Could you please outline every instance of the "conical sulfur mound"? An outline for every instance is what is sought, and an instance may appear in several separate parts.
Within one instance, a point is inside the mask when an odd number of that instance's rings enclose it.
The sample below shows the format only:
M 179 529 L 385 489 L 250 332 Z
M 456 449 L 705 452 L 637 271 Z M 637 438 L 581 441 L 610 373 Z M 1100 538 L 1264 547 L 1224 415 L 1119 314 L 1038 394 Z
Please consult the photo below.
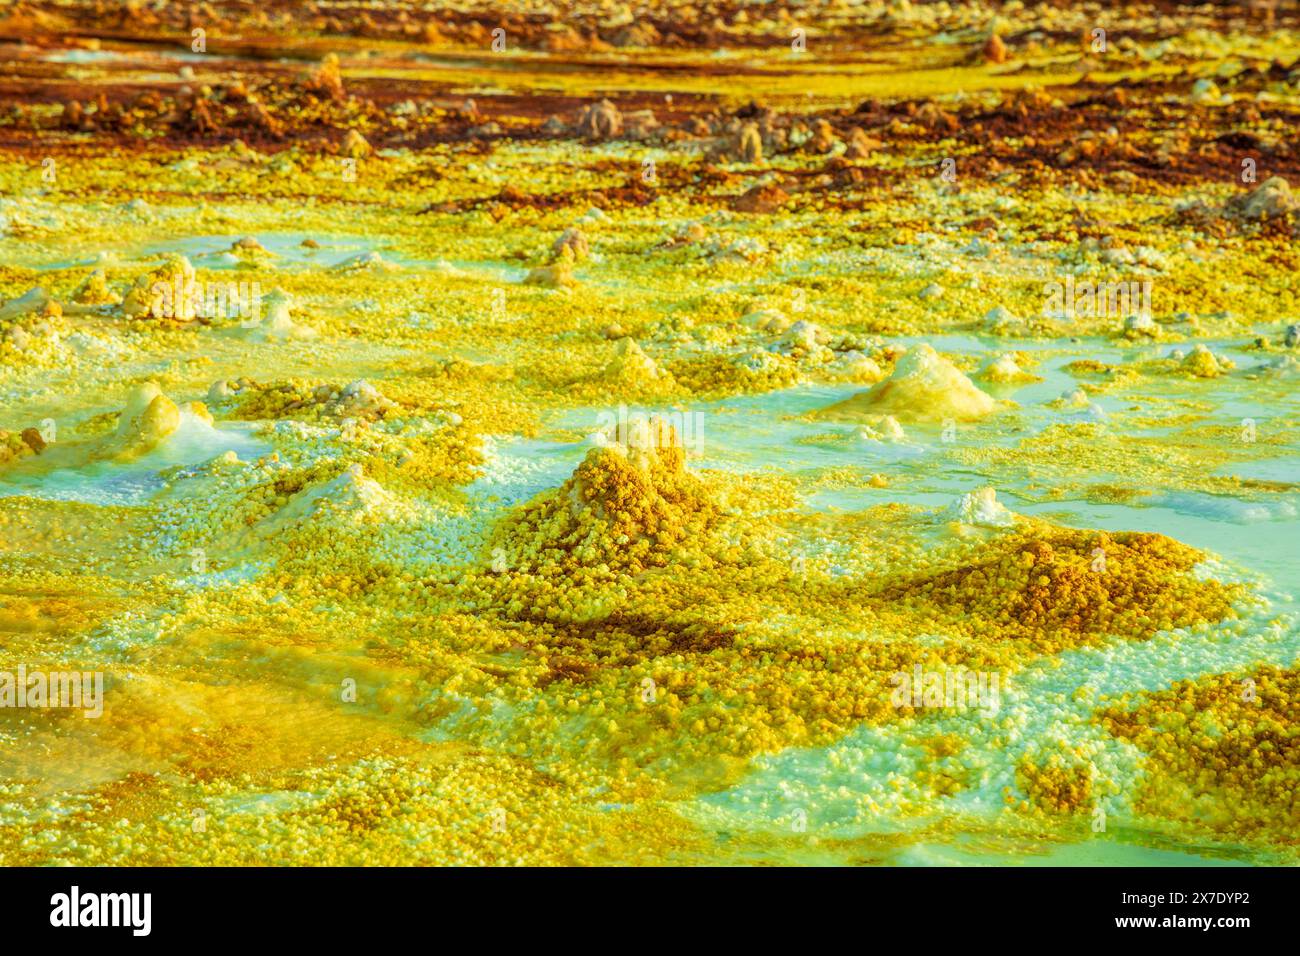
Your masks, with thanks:
M 614 441 L 592 449 L 573 474 L 560 488 L 544 493 L 527 505 L 522 514 L 504 529 L 505 551 L 513 553 L 512 568 L 573 570 L 585 566 L 637 570 L 670 564 L 674 552 L 703 534 L 719 512 L 699 480 L 685 469 L 685 452 L 676 430 L 659 419 L 650 420 L 649 426 L 626 437 L 626 444 Z
M 994 400 L 979 388 L 963 373 L 925 343 L 915 346 L 899 359 L 892 374 L 872 388 L 823 410 L 818 417 L 846 420 L 858 420 L 889 414 L 902 421 L 916 422 L 971 421 L 985 417 L 995 410 Z

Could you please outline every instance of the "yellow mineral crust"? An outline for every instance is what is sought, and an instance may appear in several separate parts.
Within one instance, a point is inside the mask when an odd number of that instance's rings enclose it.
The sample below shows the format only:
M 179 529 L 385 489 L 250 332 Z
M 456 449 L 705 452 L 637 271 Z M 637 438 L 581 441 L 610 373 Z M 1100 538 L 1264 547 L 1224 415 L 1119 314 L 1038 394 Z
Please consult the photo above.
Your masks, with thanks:
M 380 420 L 397 412 L 398 406 L 381 393 L 379 389 L 366 380 L 358 380 L 344 386 L 291 381 L 262 385 L 245 379 L 233 382 L 223 381 L 214 384 L 210 394 L 219 400 L 233 399 L 232 415 L 244 420 L 276 419 L 290 417 L 314 421 L 337 421 L 348 418 L 370 421 Z
M 891 707 L 890 675 L 916 664 L 1007 670 L 1052 649 L 1022 639 L 1023 630 L 958 614 L 941 618 L 929 607 L 874 592 L 872 580 L 830 578 L 823 560 L 800 562 L 770 539 L 772 520 L 718 514 L 710 534 L 683 543 L 667 562 L 644 562 L 639 574 L 596 563 L 606 553 L 594 549 L 585 567 L 561 552 L 544 571 L 520 561 L 520 531 L 537 532 L 528 520 L 506 525 L 485 565 L 458 581 L 458 596 L 480 607 L 476 631 L 497 615 L 516 651 L 494 659 L 489 686 L 503 687 L 519 713 L 509 730 L 469 716 L 459 725 L 476 740 L 522 748 L 533 754 L 570 752 L 560 728 L 577 725 L 591 729 L 580 737 L 585 751 L 673 778 L 692 762 L 707 761 L 720 782 L 741 770 L 736 758 L 790 746 L 829 742 L 859 723 L 888 723 L 912 715 L 912 707 Z M 940 547 L 884 505 L 835 550 L 863 557 L 849 566 L 864 576 L 869 566 L 933 565 L 938 569 L 969 547 Z M 575 524 L 564 496 L 548 493 L 529 506 L 528 519 L 563 533 Z M 917 643 L 917 631 L 953 634 L 954 641 Z M 457 690 L 484 692 L 482 671 Z M 444 703 L 431 712 L 442 720 L 457 709 Z M 559 552 L 545 541 L 534 553 Z M 405 651 L 417 656 L 432 642 Z M 577 482 L 567 484 L 571 503 Z
M 77 861 L 92 865 L 385 866 L 410 865 L 475 866 L 662 865 L 707 851 L 710 839 L 666 807 L 652 803 L 615 814 L 603 812 L 579 770 L 541 773 L 522 760 L 450 745 L 412 750 L 386 741 L 375 752 L 343 764 L 333 761 L 299 771 L 260 772 L 183 784 L 153 773 L 135 772 L 93 789 L 67 808 L 83 826 L 75 848 L 45 840 L 18 840 L 6 854 L 10 864 L 55 865 Z M 256 752 L 254 739 L 230 740 L 229 757 Z
M 1094 798 L 1089 768 L 1083 761 L 1068 761 L 1058 753 L 1052 753 L 1046 761 L 1040 764 L 1027 757 L 1016 766 L 1016 782 L 1019 789 L 1028 796 L 1030 805 L 1049 814 L 1069 814 L 1092 808 Z
M 1177 682 L 1164 691 L 1127 695 L 1098 713 L 1096 720 L 1115 736 L 1132 742 L 1144 752 L 1148 774 L 1134 800 L 1136 810 L 1150 817 L 1176 820 L 1184 825 L 1220 836 L 1230 835 L 1267 842 L 1275 834 L 1296 834 L 1300 829 L 1300 808 L 1294 797 L 1300 782 L 1300 672 L 1294 667 L 1265 666 L 1233 673 L 1213 674 Z

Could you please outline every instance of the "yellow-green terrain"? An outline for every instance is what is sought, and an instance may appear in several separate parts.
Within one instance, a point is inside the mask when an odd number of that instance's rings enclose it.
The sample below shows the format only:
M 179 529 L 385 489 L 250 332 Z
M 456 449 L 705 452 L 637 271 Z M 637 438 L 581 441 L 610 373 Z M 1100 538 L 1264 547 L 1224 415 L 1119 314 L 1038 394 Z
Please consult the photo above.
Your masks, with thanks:
M 1121 11 L 1013 3 L 505 4 L 468 11 L 438 3 L 117 5 L 74 1 L 0 5 L 0 864 L 24 865 L 1296 864 L 1300 821 L 1300 560 L 1300 196 L 1300 15 L 1292 5 L 1132 3 Z M 76 675 L 80 705 L 54 691 L 56 675 Z

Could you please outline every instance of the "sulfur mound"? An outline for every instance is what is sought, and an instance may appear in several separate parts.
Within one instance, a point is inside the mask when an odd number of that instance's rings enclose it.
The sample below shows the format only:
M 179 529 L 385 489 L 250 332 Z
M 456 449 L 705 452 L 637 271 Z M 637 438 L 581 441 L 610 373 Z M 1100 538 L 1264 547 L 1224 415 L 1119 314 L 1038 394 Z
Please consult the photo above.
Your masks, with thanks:
M 1281 218 L 1289 214 L 1300 212 L 1300 200 L 1296 199 L 1286 179 L 1275 176 L 1268 179 L 1250 192 L 1233 198 L 1225 205 L 1225 213 L 1231 216 L 1248 220 L 1261 221 Z
M 99 305 L 118 305 L 121 300 L 108 286 L 105 272 L 101 269 L 96 269 L 86 277 L 73 293 L 73 298 L 76 303 L 92 306 Z
M 572 574 L 580 569 L 618 569 L 633 573 L 670 564 L 678 550 L 703 536 L 719 513 L 700 481 L 685 469 L 685 451 L 675 430 L 656 418 L 647 430 L 627 438 L 627 445 L 616 441 L 593 449 L 561 488 L 544 492 L 525 506 L 522 512 L 499 530 L 497 539 L 508 556 L 506 564 L 513 569 Z
M 261 385 L 245 380 L 234 382 L 222 380 L 214 383 L 209 392 L 209 400 L 218 403 L 234 398 L 236 402 L 231 415 L 242 420 L 277 419 L 290 417 L 327 422 L 334 422 L 349 419 L 372 421 L 383 419 L 399 407 L 366 380 L 357 380 L 342 388 L 328 384 L 315 385 L 294 381 Z
M 897 420 L 892 416 L 885 416 L 880 422 L 877 427 L 881 435 L 887 440 L 893 442 L 899 442 L 905 440 L 906 435 L 904 430 Z
M 579 134 L 590 139 L 608 139 L 617 137 L 621 134 L 623 126 L 623 117 L 615 105 L 606 98 L 598 102 L 587 106 L 580 112 L 577 123 L 577 130 Z
M 1215 356 L 1208 347 L 1202 344 L 1198 344 L 1181 360 L 1180 367 L 1183 372 L 1194 377 L 1205 378 L 1214 378 L 1225 374 L 1235 367 L 1235 363 L 1228 359 Z
M 327 406 L 333 415 L 340 418 L 352 417 L 368 419 L 382 418 L 396 407 L 395 403 L 382 394 L 366 380 L 357 380 L 347 385 L 336 398 L 332 398 Z
M 341 152 L 346 157 L 354 159 L 362 159 L 372 155 L 373 149 L 363 136 L 357 130 L 353 129 L 348 131 L 341 146 Z
M 12 319 L 27 315 L 34 315 L 44 314 L 50 307 L 53 301 L 47 291 L 40 287 L 36 287 L 21 295 L 0 305 L 0 319 Z
M 994 400 L 972 383 L 970 379 L 927 344 L 917 344 L 899 359 L 892 374 L 870 389 L 822 410 L 817 417 L 851 420 L 861 420 L 889 413 L 902 421 L 923 422 L 941 422 L 945 420 L 973 421 L 991 414 L 995 408 Z
M 1221 620 L 1231 613 L 1234 589 L 1215 580 L 1199 580 L 1191 571 L 1205 556 L 1199 551 L 1160 534 L 1051 528 L 1035 533 L 1005 534 L 958 558 L 956 567 L 907 576 L 884 587 L 878 597 L 907 607 L 936 611 L 949 618 L 951 626 L 985 637 L 991 635 L 1025 640 L 1047 652 L 1115 636 L 1145 641 L 1158 631 Z
M 1008 52 L 1005 43 L 998 34 L 994 33 L 989 38 L 982 49 L 982 54 L 985 61 L 991 64 L 1001 64 L 1007 60 Z
M 75 469 L 102 462 L 130 462 L 157 449 L 169 440 L 182 424 L 182 414 L 188 414 L 210 425 L 213 419 L 201 403 L 191 403 L 183 409 L 162 392 L 154 382 L 147 382 L 133 391 L 118 416 L 115 430 L 85 439 L 55 440 L 54 435 L 35 428 L 26 428 L 18 435 L 0 430 L 0 464 L 36 474 L 63 469 Z M 111 415 L 104 415 L 104 420 L 111 420 Z
M 1014 355 L 1004 354 L 995 359 L 991 359 L 982 369 L 979 373 L 980 377 L 991 383 L 1002 384 L 1017 384 L 1041 381 L 1041 378 L 1020 368 Z
M 275 549 L 281 566 L 300 564 L 316 567 L 326 578 L 337 571 L 369 565 L 377 541 L 391 525 L 401 522 L 409 513 L 407 504 L 365 474 L 361 464 L 356 464 L 328 479 L 317 469 L 308 474 L 289 473 L 262 489 L 263 497 L 249 500 L 253 513 L 242 516 L 239 529 L 234 535 L 232 553 L 260 560 L 266 557 L 268 548 Z
M 828 368 L 836 377 L 862 384 L 875 384 L 884 377 L 884 373 L 873 359 L 859 351 L 855 350 L 839 354 Z
M 180 423 L 180 409 L 171 399 L 164 395 L 156 384 L 150 382 L 142 385 L 133 392 L 121 413 L 116 431 L 105 438 L 93 455 L 97 458 L 130 459 L 149 452 L 175 432 Z
M 317 66 L 302 81 L 302 91 L 319 99 L 342 100 L 346 97 L 337 54 L 330 52 L 325 55 Z
M 762 139 L 757 124 L 747 123 L 741 128 L 736 149 L 736 153 L 740 162 L 753 165 L 761 162 L 763 157 Z
M 334 271 L 348 273 L 386 273 L 400 271 L 400 266 L 385 260 L 379 252 L 371 250 L 347 258 L 331 267 Z
M 561 245 L 551 263 L 531 269 L 523 281 L 523 284 L 548 288 L 568 288 L 576 285 L 573 267 L 575 261 L 573 248 L 568 245 Z
M 33 455 L 40 455 L 48 447 L 44 436 L 39 429 L 28 427 L 17 433 L 0 429 L 0 467 L 4 467 Z
M 315 329 L 295 322 L 292 316 L 293 304 L 292 298 L 280 289 L 276 289 L 267 295 L 264 301 L 267 311 L 266 317 L 249 329 L 249 338 L 260 341 L 281 341 L 312 338 L 317 334 Z
M 391 498 L 381 485 L 365 476 L 361 465 L 354 464 L 333 479 L 304 489 L 290 499 L 286 505 L 263 522 L 261 531 L 277 531 L 287 525 L 298 524 L 317 516 L 327 519 L 354 521 L 376 515 L 392 504 Z
M 578 227 L 569 227 L 553 244 L 551 252 L 553 260 L 564 255 L 566 248 L 574 262 L 582 262 L 588 258 L 590 251 L 590 245 L 584 233 Z
M 610 383 L 639 387 L 658 384 L 671 380 L 671 374 L 659 368 L 656 362 L 643 351 L 633 339 L 624 337 L 615 344 L 613 357 L 605 367 L 603 373 L 604 380 Z
M 790 198 L 789 194 L 776 183 L 765 183 L 756 185 L 741 195 L 732 200 L 732 208 L 737 212 L 768 214 L 775 212 L 783 206 Z
M 189 323 L 198 317 L 201 299 L 196 293 L 197 287 L 194 267 L 184 255 L 171 255 L 155 270 L 137 279 L 123 300 L 121 308 L 124 315 L 131 319 L 149 319 L 179 323 Z
M 991 486 L 963 495 L 943 512 L 943 518 L 964 525 L 994 528 L 1010 527 L 1016 522 L 1016 516 L 996 500 L 996 491 Z

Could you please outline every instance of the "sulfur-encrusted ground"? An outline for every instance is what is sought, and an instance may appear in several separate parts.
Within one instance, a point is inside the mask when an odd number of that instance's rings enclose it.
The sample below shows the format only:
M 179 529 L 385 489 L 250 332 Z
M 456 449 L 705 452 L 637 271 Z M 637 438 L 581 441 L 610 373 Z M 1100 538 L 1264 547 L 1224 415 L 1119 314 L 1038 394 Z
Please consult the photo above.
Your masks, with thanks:
M 1287 6 L 1136 4 L 1121 13 L 1012 4 L 694 5 L 644 11 L 544 4 L 465 11 L 398 4 L 104 5 L 79 3 L 0 6 L 0 816 L 0 863 L 19 864 L 1295 863 L 1300 821 L 1296 532 L 1300 532 L 1300 243 L 1300 19 Z M 6 704 L 3 676 L 18 669 L 103 673 L 103 714 Z

